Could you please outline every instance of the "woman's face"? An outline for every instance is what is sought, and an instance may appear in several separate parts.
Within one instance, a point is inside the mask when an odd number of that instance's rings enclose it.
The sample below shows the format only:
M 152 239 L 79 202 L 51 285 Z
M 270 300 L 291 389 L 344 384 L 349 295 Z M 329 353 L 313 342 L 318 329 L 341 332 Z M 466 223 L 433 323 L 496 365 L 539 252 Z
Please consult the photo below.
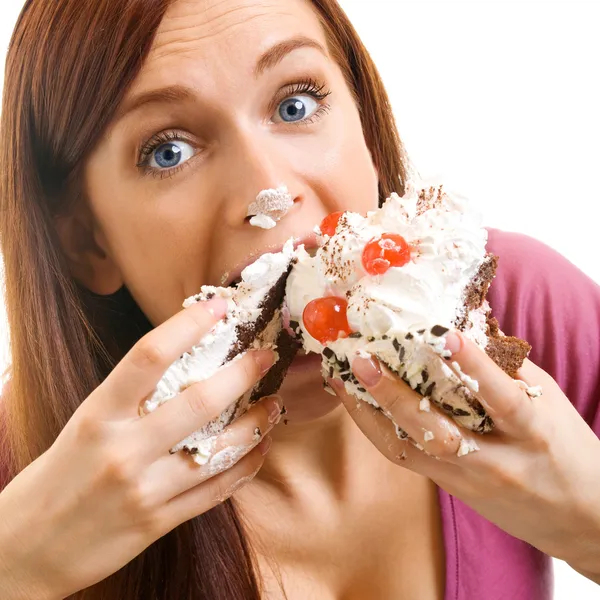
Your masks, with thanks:
M 91 266 L 85 283 L 97 293 L 110 294 L 124 283 L 153 325 L 158 325 L 180 310 L 183 299 L 197 293 L 203 284 L 220 285 L 260 253 L 278 250 L 290 236 L 308 239 L 314 227 L 329 213 L 343 209 L 364 212 L 377 206 L 377 176 L 363 136 L 358 108 L 340 69 L 329 52 L 325 33 L 309 0 L 177 0 L 168 10 L 147 60 L 104 137 L 87 163 L 85 183 L 96 243 L 102 251 L 102 267 Z M 249 225 L 246 209 L 262 190 L 287 185 L 295 205 L 273 230 L 265 230 Z M 297 386 L 307 384 L 299 374 Z M 310 381 L 317 381 L 315 369 Z

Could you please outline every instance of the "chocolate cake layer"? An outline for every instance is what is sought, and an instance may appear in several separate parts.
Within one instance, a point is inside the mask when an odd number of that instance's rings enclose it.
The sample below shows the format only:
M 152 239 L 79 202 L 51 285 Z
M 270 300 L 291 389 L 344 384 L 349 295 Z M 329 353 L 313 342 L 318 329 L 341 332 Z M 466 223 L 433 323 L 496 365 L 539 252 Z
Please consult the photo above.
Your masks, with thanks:
M 288 270 L 281 276 L 277 282 L 270 290 L 258 307 L 260 314 L 254 322 L 242 324 L 236 328 L 236 339 L 223 363 L 226 364 L 238 355 L 249 350 L 255 340 L 271 321 L 275 313 L 282 305 L 285 293 L 287 279 L 292 267 L 291 263 Z
M 486 348 L 486 352 L 490 358 L 511 377 L 517 379 L 518 377 L 518 371 L 529 354 L 531 347 L 527 342 L 516 337 L 508 336 L 504 336 L 500 333 L 497 320 L 495 318 L 489 317 L 487 322 L 488 326 L 488 344 Z
M 296 356 L 301 346 L 300 342 L 294 338 L 283 328 L 280 332 L 276 343 L 279 359 L 263 378 L 255 389 L 254 389 L 250 398 L 250 404 L 254 404 L 263 397 L 269 396 L 277 393 L 282 384 L 288 369 Z

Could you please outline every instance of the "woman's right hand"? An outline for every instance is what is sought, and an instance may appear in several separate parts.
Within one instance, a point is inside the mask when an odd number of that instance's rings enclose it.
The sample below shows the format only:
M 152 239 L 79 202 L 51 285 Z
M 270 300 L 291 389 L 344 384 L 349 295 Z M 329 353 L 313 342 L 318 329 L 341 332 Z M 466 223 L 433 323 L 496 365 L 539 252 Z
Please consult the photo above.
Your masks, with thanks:
M 64 598 L 113 574 L 171 529 L 223 502 L 260 470 L 271 440 L 264 437 L 280 419 L 281 401 L 275 397 L 262 400 L 219 435 L 214 454 L 226 448 L 234 448 L 232 461 L 215 460 L 201 467 L 183 453 L 171 455 L 169 449 L 213 419 L 260 379 L 275 359 L 271 351 L 250 352 L 205 381 L 195 384 L 145 417 L 139 417 L 139 406 L 150 395 L 170 364 L 200 340 L 225 313 L 224 303 L 216 299 L 186 308 L 142 338 L 95 391 L 81 405 L 50 449 L 25 469 L 0 493 L 0 596 L 5 600 L 31 598 L 38 600 Z

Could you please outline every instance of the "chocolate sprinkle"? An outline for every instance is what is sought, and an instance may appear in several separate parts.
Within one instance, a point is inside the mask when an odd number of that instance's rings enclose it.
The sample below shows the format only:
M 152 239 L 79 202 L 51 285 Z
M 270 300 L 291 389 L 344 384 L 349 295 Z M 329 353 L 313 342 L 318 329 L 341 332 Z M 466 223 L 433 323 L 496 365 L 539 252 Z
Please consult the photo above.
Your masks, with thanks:
M 406 340 L 412 340 L 414 337 L 415 336 L 411 333 L 407 333 L 405 337 Z
M 340 376 L 343 382 L 346 382 L 350 380 L 351 378 L 351 377 L 350 373 L 342 373 Z
M 300 328 L 300 324 L 296 321 L 290 320 L 290 324 L 289 322 L 290 328 L 294 331 L 295 331 Z
M 429 374 L 427 370 L 423 368 L 422 373 L 423 384 L 427 383 L 427 382 L 429 379 Z
M 334 351 L 331 349 L 327 347 L 325 347 L 322 352 L 323 354 L 328 360 L 332 359 L 335 355 Z
M 405 357 L 406 351 L 405 347 L 403 346 L 402 346 L 399 351 L 399 357 L 400 361 L 403 361 Z
M 353 339 L 357 339 L 362 338 L 362 334 L 359 332 L 352 332 L 348 337 Z
M 436 386 L 436 382 L 432 382 L 429 386 L 425 392 L 424 396 L 431 396 Z
M 420 335 L 423 335 L 424 334 L 426 330 L 425 329 L 421 329 L 416 332 Z
M 469 412 L 459 408 L 456 408 L 452 410 L 453 415 L 456 416 L 469 416 L 470 413 Z
M 449 329 L 440 325 L 435 325 L 431 330 L 431 334 L 435 336 L 440 337 L 446 334 L 449 330 Z

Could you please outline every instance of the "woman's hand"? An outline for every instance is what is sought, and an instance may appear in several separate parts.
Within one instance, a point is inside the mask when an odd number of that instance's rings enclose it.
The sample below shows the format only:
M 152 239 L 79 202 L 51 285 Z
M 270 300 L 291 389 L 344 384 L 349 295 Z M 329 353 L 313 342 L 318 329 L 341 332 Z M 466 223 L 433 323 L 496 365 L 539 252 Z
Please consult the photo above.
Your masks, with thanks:
M 251 352 L 207 380 L 192 386 L 148 416 L 139 418 L 139 408 L 171 363 L 200 340 L 226 312 L 223 302 L 215 300 L 196 304 L 173 317 L 140 340 L 104 382 L 84 401 L 51 448 L 22 472 L 0 493 L 0 596 L 5 600 L 13 598 L 60 599 L 110 576 L 174 527 L 208 510 L 229 497 L 260 470 L 271 440 L 264 437 L 280 419 L 281 406 L 279 398 L 264 399 L 218 436 L 212 460 L 200 467 L 184 454 L 170 455 L 169 449 L 213 419 L 260 379 L 275 360 L 272 351 Z M 227 447 L 233 451 L 216 455 Z M 229 460 L 219 460 L 225 453 Z
M 462 428 L 432 404 L 429 413 L 419 409 L 421 397 L 407 385 L 373 360 L 356 357 L 352 365 L 353 372 L 393 421 L 410 435 L 411 440 L 399 440 L 391 421 L 371 406 L 345 394 L 339 381 L 329 380 L 357 424 L 383 454 L 391 460 L 425 476 L 512 535 L 528 542 L 547 554 L 563 559 L 589 578 L 600 582 L 600 441 L 550 376 L 527 360 L 518 374 L 529 386 L 542 386 L 543 394 L 533 398 L 474 344 L 459 334 L 449 333 L 446 345 L 465 374 L 478 381 L 483 404 L 497 426 L 491 434 L 479 435 Z M 480 450 L 458 457 L 461 443 L 464 451 L 474 440 Z M 425 451 L 416 448 L 417 442 Z

